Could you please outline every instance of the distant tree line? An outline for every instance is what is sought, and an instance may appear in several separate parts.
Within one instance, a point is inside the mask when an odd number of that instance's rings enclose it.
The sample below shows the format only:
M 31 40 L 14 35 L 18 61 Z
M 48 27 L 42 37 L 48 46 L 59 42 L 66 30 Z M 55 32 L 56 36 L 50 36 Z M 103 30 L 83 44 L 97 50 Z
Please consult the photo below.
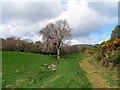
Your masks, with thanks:
M 0 45 L 1 46 L 2 46 L 2 51 L 15 51 L 26 52 L 35 53 L 44 54 L 53 55 L 57 55 L 57 51 L 54 49 L 57 49 L 53 47 L 55 47 L 54 45 L 49 49 L 49 53 L 48 50 L 43 46 L 45 46 L 44 43 L 40 42 L 41 41 L 33 42 L 32 41 L 27 39 L 23 40 L 19 39 L 21 38 L 12 37 L 8 37 L 10 38 L 2 39 L 1 38 L 2 44 L 2 45 Z M 79 46 L 75 45 L 71 46 L 64 44 L 63 44 L 60 50 L 61 54 L 61 55 L 66 54 L 70 54 L 83 52 L 86 48 L 84 47 Z
M 21 38 L 9 37 L 11 38 L 2 39 L 2 51 L 15 51 L 28 52 L 37 53 L 41 53 L 42 47 L 41 48 L 42 43 L 39 41 L 34 43 L 31 41 L 26 39 L 24 40 L 19 39 Z

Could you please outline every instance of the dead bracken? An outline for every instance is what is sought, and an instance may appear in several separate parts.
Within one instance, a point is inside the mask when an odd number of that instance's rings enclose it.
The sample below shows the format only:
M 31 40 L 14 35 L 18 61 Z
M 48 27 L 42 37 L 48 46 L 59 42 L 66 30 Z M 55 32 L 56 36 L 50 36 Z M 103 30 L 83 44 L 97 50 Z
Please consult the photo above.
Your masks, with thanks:
M 45 67 L 54 71 L 56 71 L 56 69 L 57 65 L 55 64 L 45 64 L 41 66 L 41 68 L 45 68 Z
M 47 68 L 52 70 L 55 71 L 56 69 L 56 65 L 54 64 L 50 64 L 50 66 L 49 64 Z

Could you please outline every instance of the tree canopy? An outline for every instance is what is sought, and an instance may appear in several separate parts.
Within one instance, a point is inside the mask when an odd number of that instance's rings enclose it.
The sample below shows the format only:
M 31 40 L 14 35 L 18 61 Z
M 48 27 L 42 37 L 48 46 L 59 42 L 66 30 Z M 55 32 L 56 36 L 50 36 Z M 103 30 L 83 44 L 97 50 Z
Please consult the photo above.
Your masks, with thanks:
M 46 26 L 41 29 L 39 33 L 42 34 L 43 37 L 44 47 L 47 52 L 49 52 L 52 47 L 55 47 L 55 51 L 56 49 L 58 60 L 60 57 L 60 49 L 62 45 L 63 41 L 63 39 L 66 39 L 64 38 L 70 36 L 70 33 L 71 29 L 67 21 L 65 20 L 59 20 L 53 23 L 48 23 Z

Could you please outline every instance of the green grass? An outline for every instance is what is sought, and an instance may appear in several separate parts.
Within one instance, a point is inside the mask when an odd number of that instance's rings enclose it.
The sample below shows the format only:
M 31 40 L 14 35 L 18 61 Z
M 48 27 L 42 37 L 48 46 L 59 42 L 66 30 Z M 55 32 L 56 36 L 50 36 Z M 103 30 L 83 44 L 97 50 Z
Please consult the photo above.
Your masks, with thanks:
M 8 87 L 33 88 L 71 88 L 90 88 L 92 87 L 89 81 L 86 77 L 86 73 L 79 67 L 79 61 L 83 59 L 85 55 L 79 54 L 65 55 L 59 60 L 56 59 L 56 56 L 52 56 L 36 54 L 19 52 L 8 52 L 6 51 L 2 53 L 3 62 L 2 60 L 3 79 L 2 81 L 3 89 L 4 87 Z M 45 67 L 40 67 L 45 64 L 56 64 L 57 66 L 56 71 L 54 71 Z
M 2 52 L 0 50 L 0 90 L 2 87 Z

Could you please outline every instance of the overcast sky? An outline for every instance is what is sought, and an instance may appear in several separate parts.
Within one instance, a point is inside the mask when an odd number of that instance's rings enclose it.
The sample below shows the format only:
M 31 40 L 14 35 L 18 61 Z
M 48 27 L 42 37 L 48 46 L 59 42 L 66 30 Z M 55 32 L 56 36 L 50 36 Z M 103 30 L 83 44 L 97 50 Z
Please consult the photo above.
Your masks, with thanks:
M 56 0 L 49 2 L 51 1 L 44 0 L 46 1 L 36 0 L 38 2 L 35 2 L 35 0 L 29 0 L 26 2 L 22 0 L 9 0 L 5 0 L 1 2 L 2 6 L 2 12 L 0 16 L 2 15 L 2 23 L 0 23 L 0 37 L 2 38 L 6 38 L 12 36 L 20 37 L 23 39 L 30 39 L 34 41 L 38 41 L 42 39 L 38 33 L 42 27 L 44 27 L 47 23 L 56 21 L 57 20 L 64 19 L 68 20 L 69 23 L 72 29 L 71 36 L 71 44 L 95 44 L 100 43 L 105 40 L 107 40 L 109 39 L 112 32 L 112 31 L 118 23 L 118 2 L 114 0 L 97 0 L 99 2 L 95 2 L 96 0 L 91 0 L 93 1 L 87 0 Z

